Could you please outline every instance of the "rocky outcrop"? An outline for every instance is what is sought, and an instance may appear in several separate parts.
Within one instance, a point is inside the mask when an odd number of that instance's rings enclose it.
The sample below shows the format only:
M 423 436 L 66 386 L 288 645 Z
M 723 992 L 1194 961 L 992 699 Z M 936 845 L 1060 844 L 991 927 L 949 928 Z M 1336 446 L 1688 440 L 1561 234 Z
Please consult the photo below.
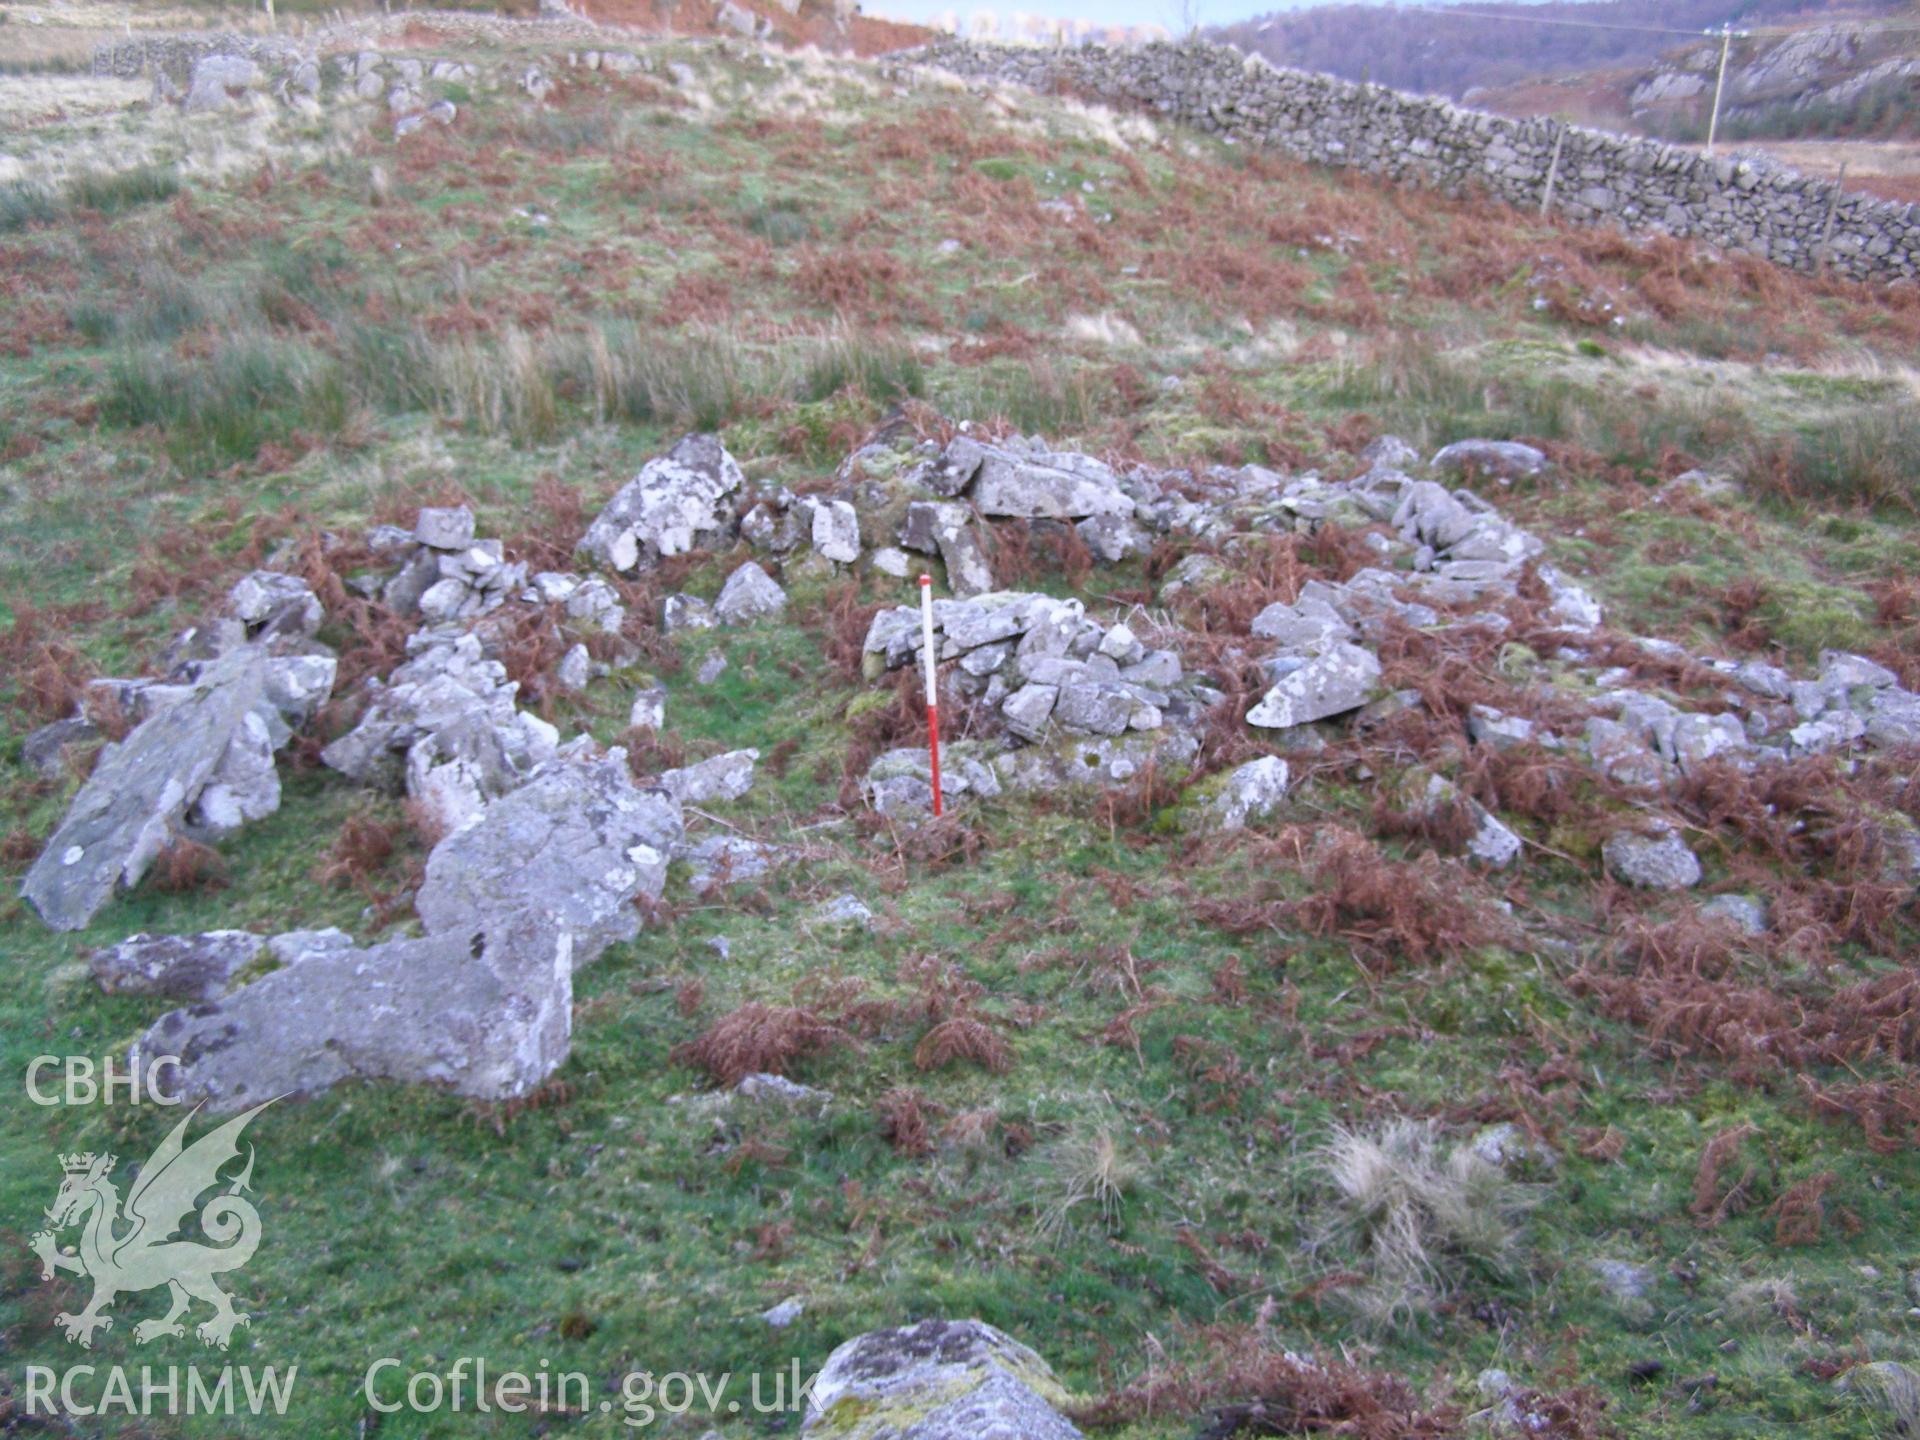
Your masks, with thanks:
M 1723 128 L 1744 121 L 1776 119 L 1817 108 L 1831 113 L 1877 90 L 1896 91 L 1920 75 L 1920 62 L 1903 32 L 1868 22 L 1804 27 L 1785 34 L 1743 37 L 1729 52 L 1721 114 Z M 1680 48 L 1634 80 L 1627 100 L 1636 117 L 1698 111 L 1695 103 L 1712 91 L 1719 68 L 1722 48 L 1715 42 Z
M 335 655 L 311 637 L 325 619 L 320 602 L 298 576 L 258 569 L 235 583 L 220 614 L 179 634 L 161 653 L 158 677 L 94 680 L 78 714 L 27 737 L 22 758 L 51 779 L 65 772 L 64 747 L 99 735 L 105 713 L 139 722 L 123 741 L 105 746 L 40 860 L 29 873 L 22 891 L 55 929 L 83 927 L 117 889 L 135 885 L 161 849 L 176 839 L 217 841 L 278 809 L 282 794 L 274 755 L 329 697 L 338 669 Z
M 181 1098 L 227 1110 L 276 1094 L 310 1095 L 352 1077 L 430 1084 L 481 1100 L 525 1095 L 564 1062 L 569 1051 L 573 967 L 638 934 L 643 919 L 637 902 L 658 898 L 683 837 L 679 803 L 663 790 L 641 790 L 629 779 L 624 751 L 552 760 L 432 850 L 414 903 L 427 935 L 361 948 L 341 931 L 293 931 L 268 939 L 237 931 L 186 937 L 136 936 L 93 957 L 103 989 L 194 1000 L 156 1021 L 140 1044 L 144 1053 L 178 1055 Z M 281 967 L 234 990 L 230 984 L 265 952 Z

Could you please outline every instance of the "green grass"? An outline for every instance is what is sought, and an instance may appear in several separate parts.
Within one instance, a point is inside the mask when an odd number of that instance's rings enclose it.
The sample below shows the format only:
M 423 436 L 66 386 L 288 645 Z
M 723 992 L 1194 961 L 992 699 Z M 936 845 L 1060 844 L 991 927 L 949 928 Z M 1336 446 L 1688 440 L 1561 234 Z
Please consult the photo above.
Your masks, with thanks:
M 35 181 L 11 181 L 0 187 L 0 234 L 15 231 L 37 224 L 48 224 L 60 218 L 68 206 L 112 217 L 175 197 L 181 190 L 180 178 L 171 168 L 145 165 L 124 171 L 88 171 L 71 180 L 61 193 Z
M 151 426 L 165 433 L 170 455 L 183 466 L 253 459 L 264 444 L 304 424 L 338 434 L 345 426 L 347 401 L 339 374 L 329 361 L 304 346 L 266 338 L 240 338 L 219 347 L 207 363 L 187 363 L 165 348 L 126 349 L 112 358 L 102 414 L 113 423 L 132 427 Z
M 130 170 L 85 173 L 71 181 L 67 188 L 68 199 L 77 207 L 111 216 L 172 198 L 181 192 L 181 181 L 172 168 L 144 165 Z
M 0 187 L 0 233 L 16 231 L 31 225 L 50 222 L 61 214 L 56 198 L 44 187 L 34 182 L 14 181 Z
M 1861 508 L 1884 511 L 1909 519 L 1920 514 L 1920 405 L 1911 401 L 1851 406 L 1767 445 L 1761 445 L 1742 468 L 1742 477 L 1755 491 L 1793 504 L 1821 509 Z

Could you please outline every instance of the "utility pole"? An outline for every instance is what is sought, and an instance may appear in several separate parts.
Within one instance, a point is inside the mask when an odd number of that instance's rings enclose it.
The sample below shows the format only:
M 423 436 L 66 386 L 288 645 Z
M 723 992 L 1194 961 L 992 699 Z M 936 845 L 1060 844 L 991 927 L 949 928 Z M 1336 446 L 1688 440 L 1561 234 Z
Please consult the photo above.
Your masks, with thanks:
M 1730 22 L 1724 22 L 1719 32 L 1722 43 L 1714 94 L 1709 130 L 1705 148 L 1705 155 L 1711 158 L 1714 149 L 1731 39 L 1737 37 L 1746 38 L 1747 32 L 1732 31 Z M 1710 30 L 1702 33 L 1712 36 L 1715 32 Z

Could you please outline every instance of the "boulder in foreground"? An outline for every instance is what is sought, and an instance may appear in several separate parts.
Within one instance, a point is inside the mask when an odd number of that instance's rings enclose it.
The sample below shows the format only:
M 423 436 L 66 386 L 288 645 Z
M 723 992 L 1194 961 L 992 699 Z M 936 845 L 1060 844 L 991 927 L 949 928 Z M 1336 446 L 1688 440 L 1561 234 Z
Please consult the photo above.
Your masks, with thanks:
M 815 1383 L 801 1434 L 815 1440 L 1018 1440 L 1076 1440 L 1082 1433 L 1056 1410 L 1068 1395 L 1043 1359 L 1033 1351 L 982 1321 L 931 1319 L 909 1326 L 872 1332 L 846 1342 L 832 1352 Z

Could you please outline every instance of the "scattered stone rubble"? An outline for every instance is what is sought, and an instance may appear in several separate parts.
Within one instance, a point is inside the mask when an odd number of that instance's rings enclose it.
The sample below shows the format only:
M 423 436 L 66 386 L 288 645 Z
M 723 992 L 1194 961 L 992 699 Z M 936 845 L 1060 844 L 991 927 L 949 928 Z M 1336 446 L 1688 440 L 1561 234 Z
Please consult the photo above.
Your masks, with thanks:
M 572 969 L 640 931 L 643 904 L 661 896 L 672 859 L 689 860 L 696 890 L 753 876 L 784 857 L 773 848 L 731 838 L 688 844 L 680 804 L 736 800 L 752 785 L 755 750 L 718 756 L 635 785 L 622 750 L 602 751 L 588 736 L 570 740 L 516 704 L 517 689 L 496 654 L 505 607 L 544 607 L 555 625 L 575 633 L 618 634 L 626 617 L 617 592 L 603 578 L 545 571 L 530 578 L 494 541 L 476 539 L 470 510 L 423 509 L 411 532 L 383 526 L 368 537 L 381 569 L 352 578 L 353 587 L 422 622 L 392 674 L 367 681 L 359 723 L 320 752 L 326 765 L 357 781 L 413 796 L 439 839 L 413 903 L 426 935 L 360 948 L 341 932 L 137 936 L 93 956 L 102 988 L 189 1001 L 154 1024 L 145 1047 L 181 1056 L 180 1093 L 221 1110 L 269 1093 L 310 1093 L 352 1076 L 431 1082 L 483 1100 L 523 1095 L 566 1058 Z M 261 570 L 240 581 L 218 621 L 186 632 L 168 649 L 165 679 L 101 682 L 100 693 L 143 722 L 104 754 L 27 888 L 49 923 L 77 929 L 175 835 L 216 836 L 278 804 L 272 755 L 331 693 L 336 661 L 312 636 L 325 618 L 318 600 L 298 578 Z M 39 747 L 55 756 L 93 724 L 78 716 Z M 269 973 L 235 987 L 261 961 Z
M 1582 648 L 1603 629 L 1603 609 L 1585 588 L 1540 560 L 1545 547 L 1477 493 L 1420 475 L 1469 474 L 1504 483 L 1543 472 L 1544 454 L 1513 442 L 1461 441 L 1422 463 L 1414 448 L 1389 435 L 1368 448 L 1366 473 L 1344 482 L 1250 466 L 1192 474 L 1120 469 L 1020 437 L 988 442 L 963 431 L 944 447 L 897 433 L 860 449 L 841 470 L 868 534 L 894 526 L 902 547 L 942 559 L 955 598 L 935 601 L 935 634 L 948 685 L 994 714 L 1000 730 L 985 741 L 949 748 L 945 792 L 964 801 L 1012 790 L 1131 780 L 1146 763 L 1181 765 L 1197 751 L 1194 727 L 1223 694 L 1207 676 L 1187 674 L 1174 648 L 1148 648 L 1130 619 L 1102 626 L 1078 602 L 993 589 L 988 561 L 994 520 L 1076 528 L 1098 561 L 1110 558 L 1088 535 L 1094 524 L 1134 538 L 1118 554 L 1165 536 L 1215 547 L 1186 554 L 1164 577 L 1158 599 L 1175 608 L 1233 579 L 1234 537 L 1338 525 L 1362 529 L 1381 561 L 1338 584 L 1310 579 L 1291 603 L 1270 605 L 1251 622 L 1249 639 L 1273 645 L 1263 663 L 1271 685 L 1243 718 L 1285 750 L 1317 748 L 1326 729 L 1366 724 L 1421 703 L 1417 692 L 1385 693 L 1375 645 L 1390 627 L 1508 629 L 1501 608 L 1529 584 L 1568 643 L 1548 659 L 1566 675 L 1559 710 L 1584 714 L 1574 729 L 1476 706 L 1465 727 L 1473 743 L 1501 748 L 1529 742 L 1587 757 L 1598 772 L 1651 800 L 1710 761 L 1748 767 L 1861 744 L 1897 746 L 1920 739 L 1920 698 L 1900 688 L 1893 673 L 1862 657 L 1829 652 L 1812 680 L 1764 664 L 1691 657 L 1665 641 L 1629 638 L 1651 661 L 1696 665 L 1727 680 L 1718 712 L 1694 712 L 1632 683 L 1632 671 L 1602 666 Z M 874 806 L 888 814 L 907 814 L 931 804 L 926 762 L 904 749 L 873 761 L 865 787 Z M 877 614 L 864 643 L 866 668 L 872 678 L 917 661 L 919 610 L 905 605 Z M 1480 827 L 1467 846 L 1474 859 L 1501 868 L 1521 855 L 1519 836 L 1475 803 Z M 1212 822 L 1230 828 L 1262 813 L 1264 802 L 1241 808 L 1239 786 L 1271 783 L 1272 773 L 1209 791 Z M 1446 777 L 1427 776 L 1427 805 L 1458 799 Z M 1549 680 L 1539 656 L 1522 657 Z
M 953 746 L 945 757 L 945 790 L 956 795 L 997 793 L 1001 787 L 1042 788 L 1085 780 L 1123 781 L 1152 760 L 1190 761 L 1195 747 L 1188 730 L 1219 696 L 1186 674 L 1175 651 L 1147 648 L 1124 622 L 1105 627 L 1087 617 L 1082 604 L 1038 594 L 994 592 L 967 600 L 938 600 L 933 607 L 938 659 L 955 661 L 949 683 L 1001 717 L 1009 735 L 1048 756 L 1009 750 L 986 761 Z M 914 662 L 921 639 L 920 611 L 903 605 L 875 615 L 863 645 L 868 673 L 878 674 Z M 866 781 L 878 808 L 888 812 L 916 802 L 921 780 L 905 752 L 891 752 L 875 761 Z
M 488 802 L 515 786 L 558 751 L 558 732 L 543 719 L 515 708 L 516 688 L 499 661 L 485 658 L 482 641 L 470 632 L 420 632 L 409 640 L 409 659 L 384 682 L 370 681 L 373 697 L 357 727 L 322 750 L 323 763 L 359 782 L 396 793 L 402 790 L 423 804 L 441 830 L 454 832 L 478 822 Z
M 370 682 L 370 701 L 355 729 L 325 747 L 322 761 L 359 782 L 414 798 L 442 832 L 455 832 L 477 822 L 489 801 L 514 788 L 558 752 L 559 738 L 551 724 L 518 707 L 518 687 L 494 653 L 500 633 L 494 624 L 514 605 L 546 607 L 559 632 L 581 636 L 618 636 L 627 617 L 617 591 L 603 577 L 545 570 L 529 577 L 524 563 L 506 561 L 500 541 L 475 538 L 475 519 L 467 506 L 422 509 L 411 533 L 385 526 L 368 537 L 391 573 L 361 579 L 394 612 L 427 622 L 408 641 L 408 660 L 383 681 Z M 553 682 L 565 689 L 583 689 L 606 670 L 576 641 L 556 668 Z
M 674 594 L 662 604 L 662 630 L 755 623 L 788 603 L 778 579 L 867 564 L 907 579 L 885 537 L 944 563 L 957 595 L 934 601 L 934 641 L 945 684 L 988 723 L 942 750 L 944 795 L 961 807 L 1021 791 L 1127 784 L 1152 766 L 1177 779 L 1200 754 L 1202 725 L 1228 698 L 1222 681 L 1187 668 L 1177 647 L 1181 608 L 1232 580 L 1243 536 L 1350 526 L 1379 559 L 1338 584 L 1316 579 L 1254 617 L 1232 664 L 1263 666 L 1268 684 L 1240 717 L 1277 749 L 1193 787 L 1188 823 L 1227 831 L 1269 820 L 1285 807 L 1300 774 L 1286 757 L 1423 704 L 1418 691 L 1385 692 L 1377 645 L 1395 630 L 1506 632 L 1505 606 L 1522 595 L 1548 612 L 1564 644 L 1545 659 L 1518 645 L 1516 683 L 1551 686 L 1554 702 L 1523 717 L 1476 704 L 1462 740 L 1498 750 L 1529 744 L 1575 756 L 1644 799 L 1648 811 L 1604 842 L 1606 869 L 1625 884 L 1668 890 L 1700 884 L 1702 864 L 1658 806 L 1663 790 L 1711 763 L 1750 767 L 1858 745 L 1909 745 L 1920 732 L 1920 700 L 1870 659 L 1829 652 L 1811 679 L 1758 663 L 1690 657 L 1668 642 L 1604 634 L 1600 605 L 1540 559 L 1544 547 L 1474 492 L 1421 477 L 1454 469 L 1495 479 L 1533 475 L 1546 461 L 1527 447 L 1462 442 L 1427 463 L 1393 436 L 1369 446 L 1367 472 L 1344 482 L 1247 466 L 1188 475 L 1112 466 L 1019 437 L 989 442 L 963 431 L 943 447 L 898 428 L 852 455 L 827 496 L 750 482 L 714 436 L 687 436 L 619 490 L 579 542 L 581 556 L 612 571 L 643 571 L 672 555 L 751 548 L 713 600 Z M 585 642 L 621 647 L 627 611 L 603 575 L 525 571 L 458 506 L 421 511 L 412 530 L 380 526 L 367 538 L 378 565 L 347 583 L 419 623 L 398 668 L 365 684 L 359 721 L 320 755 L 350 779 L 411 796 L 439 835 L 414 902 L 425 935 L 360 948 L 341 932 L 135 936 L 92 957 L 102 987 L 187 1002 L 155 1023 L 144 1045 L 183 1057 L 182 1092 L 221 1109 L 357 1077 L 423 1081 L 489 1100 L 527 1093 L 567 1055 L 572 968 L 635 936 L 679 859 L 697 895 L 759 880 L 800 852 L 738 832 L 689 837 L 686 808 L 727 803 L 750 790 L 758 751 L 722 754 L 634 783 L 623 751 L 572 738 L 520 707 L 499 648 L 532 608 L 572 641 L 554 679 L 576 689 L 607 673 Z M 97 681 L 94 696 L 137 723 L 105 750 L 23 889 L 51 926 L 80 928 L 176 836 L 218 838 L 279 804 L 274 755 L 332 693 L 337 663 L 315 636 L 326 616 L 299 577 L 262 569 L 235 585 L 222 615 L 177 637 L 156 679 Z M 1104 564 L 1171 536 L 1194 548 L 1163 577 L 1160 609 L 1097 620 L 1080 600 L 992 587 L 993 526 L 1075 536 Z M 1416 769 L 1376 778 L 1408 813 L 1465 807 L 1470 858 L 1499 869 L 1523 855 L 1520 836 L 1442 774 Z M 928 756 L 915 746 L 877 756 L 863 787 L 876 812 L 915 821 L 932 807 Z M 862 644 L 871 680 L 918 662 L 921 610 L 905 604 L 875 613 Z M 1717 707 L 1690 711 L 1606 663 L 1625 642 L 1667 671 L 1723 680 Z M 56 771 L 68 746 L 97 737 L 101 714 L 82 713 L 27 738 L 25 759 Z M 665 691 L 642 678 L 629 704 L 633 726 L 660 729 Z M 1703 908 L 1746 930 L 1766 925 L 1765 909 L 1723 896 Z M 832 923 L 872 923 L 856 900 L 820 917 Z M 710 684 L 726 661 L 716 648 L 695 681 Z

